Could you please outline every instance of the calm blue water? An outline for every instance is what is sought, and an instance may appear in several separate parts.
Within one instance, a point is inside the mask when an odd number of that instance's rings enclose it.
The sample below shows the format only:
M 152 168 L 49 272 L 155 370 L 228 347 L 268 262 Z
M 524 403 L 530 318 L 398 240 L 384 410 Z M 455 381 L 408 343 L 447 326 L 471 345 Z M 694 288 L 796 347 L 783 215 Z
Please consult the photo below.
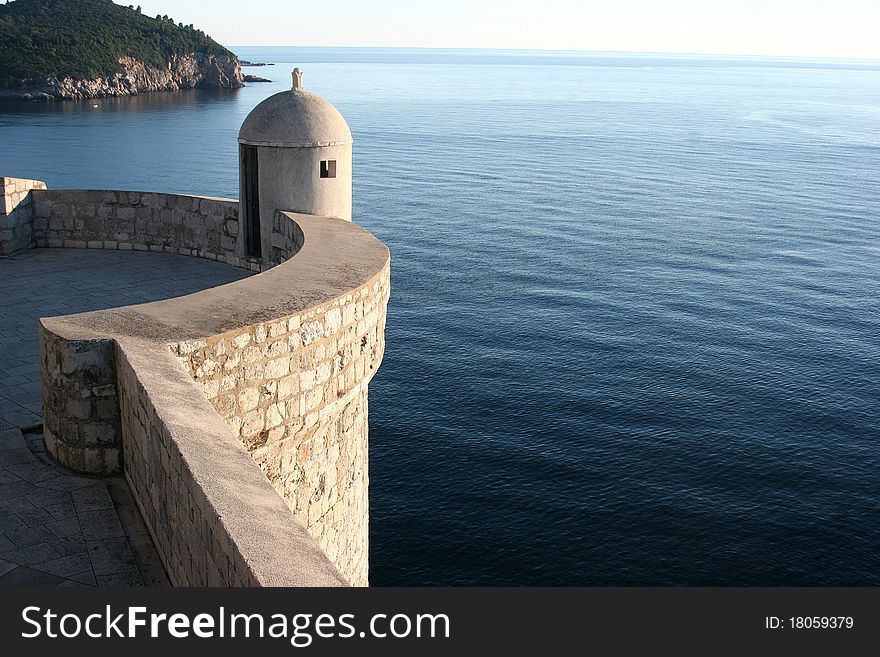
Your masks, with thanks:
M 387 359 L 371 387 L 372 581 L 376 584 L 701 584 L 880 585 L 880 65 L 863 62 L 767 61 L 637 55 L 611 57 L 558 53 L 239 49 L 241 57 L 280 64 L 250 71 L 278 81 L 233 92 L 162 94 L 132 99 L 0 108 L 0 173 L 46 180 L 51 187 L 117 187 L 231 196 L 237 195 L 236 132 L 246 114 L 261 98 L 287 87 L 294 63 L 304 67 L 306 88 L 324 94 L 342 110 L 355 133 L 355 219 L 389 244 L 393 253 L 393 300 L 389 310 Z

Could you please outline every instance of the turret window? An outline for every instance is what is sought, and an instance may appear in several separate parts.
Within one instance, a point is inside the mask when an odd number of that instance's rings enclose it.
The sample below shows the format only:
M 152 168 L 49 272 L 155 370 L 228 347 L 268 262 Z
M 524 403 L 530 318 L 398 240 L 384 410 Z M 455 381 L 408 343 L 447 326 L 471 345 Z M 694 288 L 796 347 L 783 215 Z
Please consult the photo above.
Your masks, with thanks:
M 336 178 L 336 160 L 325 160 L 320 162 L 320 178 Z

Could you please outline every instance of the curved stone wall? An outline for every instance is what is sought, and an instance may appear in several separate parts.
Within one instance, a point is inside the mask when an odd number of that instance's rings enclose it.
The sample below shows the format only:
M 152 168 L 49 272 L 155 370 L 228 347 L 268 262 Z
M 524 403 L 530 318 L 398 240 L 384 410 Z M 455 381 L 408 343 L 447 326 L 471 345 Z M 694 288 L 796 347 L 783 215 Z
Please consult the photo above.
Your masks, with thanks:
M 389 292 L 388 267 L 359 287 L 334 300 L 299 313 L 199 340 L 178 342 L 173 351 L 200 386 L 235 435 L 239 437 L 285 501 L 341 572 L 354 585 L 367 585 L 368 511 L 367 432 L 367 385 L 380 363 L 384 348 L 385 308 Z
M 284 216 L 277 216 L 271 227 L 271 250 L 265 259 L 246 258 L 239 230 L 239 205 L 237 201 L 219 198 L 112 190 L 49 190 L 32 185 L 28 197 L 33 246 L 156 251 L 204 258 L 255 271 L 262 271 L 292 258 L 302 245 L 302 231 L 295 222 Z M 69 468 L 92 474 L 112 474 L 121 470 L 118 405 L 116 401 L 115 374 L 112 358 L 99 355 L 111 353 L 112 343 L 95 339 L 66 343 L 41 330 L 41 363 L 46 441 L 49 451 Z
M 367 583 L 367 384 L 382 359 L 390 266 L 387 248 L 366 231 L 344 220 L 278 212 L 273 220 L 272 251 L 262 263 L 240 258 L 235 201 L 126 192 L 33 192 L 36 244 L 92 248 L 143 248 L 200 256 L 263 271 L 260 275 L 184 297 L 149 304 L 41 320 L 41 349 L 47 445 L 60 462 L 81 471 L 99 474 L 123 470 L 173 581 L 190 585 Z
M 34 245 L 38 247 L 92 248 L 159 251 L 206 258 L 257 271 L 282 261 L 265 262 L 245 257 L 239 238 L 238 201 L 227 199 L 154 193 L 102 190 L 42 190 L 32 192 Z

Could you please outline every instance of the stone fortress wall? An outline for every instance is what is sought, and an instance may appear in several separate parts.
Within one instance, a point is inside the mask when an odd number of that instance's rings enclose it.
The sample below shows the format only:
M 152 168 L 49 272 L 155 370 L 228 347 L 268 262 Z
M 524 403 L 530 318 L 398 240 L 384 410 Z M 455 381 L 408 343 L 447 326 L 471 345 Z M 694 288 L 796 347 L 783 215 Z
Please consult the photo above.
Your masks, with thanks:
M 45 189 L 45 185 L 42 181 L 4 177 L 0 177 L 0 185 L 3 191 L 3 200 L 0 204 L 0 257 L 10 255 L 16 252 L 30 248 L 34 244 L 33 225 L 33 214 L 31 190 Z
M 386 270 L 369 282 L 332 302 L 289 316 L 201 340 L 180 342 L 172 350 L 258 464 L 302 524 L 352 585 L 366 585 L 368 537 L 367 384 L 381 361 L 389 282 Z
M 41 320 L 41 356 L 46 437 L 49 451 L 70 468 L 94 474 L 124 473 L 173 582 L 182 585 L 367 585 L 368 564 L 367 384 L 382 360 L 390 265 L 387 248 L 367 232 L 343 220 L 276 211 L 272 224 L 271 249 L 263 259 L 244 257 L 237 202 L 226 199 L 123 191 L 45 190 L 37 182 L 4 179 L 4 188 L 18 194 L 17 205 L 5 210 L 31 229 L 3 229 L 0 253 L 7 254 L 36 246 L 160 251 L 213 259 L 263 274 L 177 299 L 93 313 Z
M 273 249 L 268 259 L 247 258 L 237 250 L 239 230 L 238 202 L 230 199 L 139 192 L 92 190 L 46 190 L 43 184 L 25 198 L 30 229 L 20 233 L 31 236 L 28 247 L 112 249 L 162 252 L 199 257 L 258 272 L 276 265 L 295 255 L 302 244 L 302 234 L 294 221 L 273 221 L 272 239 Z M 44 390 L 46 434 L 49 451 L 68 467 L 93 474 L 108 474 L 120 471 L 121 463 L 117 404 L 113 400 L 116 394 L 109 354 L 112 345 L 106 340 L 77 345 L 76 354 L 68 354 L 53 335 L 45 335 L 43 377 L 51 377 L 53 385 Z M 89 395 L 82 398 L 83 378 L 88 380 Z

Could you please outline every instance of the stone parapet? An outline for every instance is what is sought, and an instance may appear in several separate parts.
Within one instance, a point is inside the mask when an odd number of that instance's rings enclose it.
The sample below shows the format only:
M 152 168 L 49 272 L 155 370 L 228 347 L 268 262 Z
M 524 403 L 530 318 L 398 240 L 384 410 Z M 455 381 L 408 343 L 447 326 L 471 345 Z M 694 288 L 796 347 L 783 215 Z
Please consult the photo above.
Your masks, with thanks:
M 32 190 L 46 190 L 46 184 L 40 181 L 7 177 L 0 177 L 0 185 L 3 191 L 3 198 L 0 207 L 0 257 L 8 256 L 33 247 L 34 243 Z
M 272 254 L 258 266 L 264 273 L 194 294 L 152 303 L 41 320 L 41 354 L 47 435 L 50 450 L 64 464 L 86 473 L 105 474 L 122 468 L 173 581 L 191 585 L 324 585 L 334 582 L 366 585 L 368 568 L 367 384 L 382 360 L 390 265 L 388 249 L 365 230 L 344 220 L 281 212 L 275 216 Z M 66 246 L 117 248 L 128 203 L 145 207 L 143 234 L 135 221 L 134 232 L 159 248 L 202 257 L 230 257 L 222 240 L 203 239 L 193 208 L 176 216 L 167 197 L 157 209 L 141 195 L 120 197 L 123 192 L 66 192 L 37 199 L 39 217 L 51 216 L 57 204 L 76 214 L 100 195 L 114 194 L 115 203 L 81 211 L 82 230 L 96 231 Z M 230 201 L 198 199 L 198 216 L 231 221 Z M 173 227 L 162 238 L 149 237 L 161 225 Z M 150 224 L 157 217 L 171 217 L 171 224 Z M 281 514 L 282 527 L 269 522 Z
M 113 341 L 106 339 L 64 339 L 40 325 L 40 348 L 42 391 L 44 414 L 44 433 L 47 449 L 57 460 L 75 471 L 93 474 L 117 474 L 121 469 L 121 455 L 119 409 L 117 393 L 114 347 Z
M 63 248 L 86 248 L 155 251 L 205 258 L 256 271 L 276 265 L 290 255 L 276 261 L 245 257 L 239 227 L 238 202 L 232 199 L 141 192 L 98 190 L 49 190 L 34 194 L 33 222 L 34 245 L 38 247 Z
M 4 204 L 0 211 L 0 257 L 31 248 L 81 248 L 164 252 L 203 258 L 258 272 L 271 268 L 290 258 L 302 244 L 303 234 L 296 224 L 277 212 L 271 225 L 269 252 L 263 257 L 246 256 L 243 236 L 239 222 L 239 204 L 237 200 L 212 197 L 112 190 L 47 190 L 43 182 L 11 178 L 0 178 L 4 185 Z
M 351 292 L 307 311 L 195 341 L 183 341 L 172 347 L 176 356 L 241 441 L 298 518 L 347 579 L 354 585 L 367 585 L 368 515 L 367 427 L 367 384 L 380 364 L 384 349 L 384 322 L 389 289 L 388 268 Z
M 180 367 L 168 349 L 137 340 L 121 339 L 117 344 L 118 380 L 122 423 L 124 427 L 125 476 L 172 582 L 175 586 L 343 586 L 347 583 L 290 511 L 190 377 Z

